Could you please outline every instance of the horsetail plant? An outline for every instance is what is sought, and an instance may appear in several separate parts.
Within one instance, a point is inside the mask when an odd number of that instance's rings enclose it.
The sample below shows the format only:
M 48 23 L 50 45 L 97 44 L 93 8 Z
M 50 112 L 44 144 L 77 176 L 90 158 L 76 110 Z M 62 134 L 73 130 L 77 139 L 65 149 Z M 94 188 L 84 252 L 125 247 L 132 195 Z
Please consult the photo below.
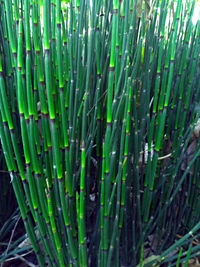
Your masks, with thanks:
M 37 257 L 39 265 L 62 266 L 150 266 L 156 262 L 168 263 L 175 266 L 197 254 L 200 223 L 199 209 L 200 205 L 200 175 L 199 110 L 200 88 L 199 76 L 200 70 L 199 59 L 200 43 L 199 39 L 200 21 L 193 25 L 192 20 L 196 0 L 183 1 L 163 0 L 148 1 L 136 0 L 89 0 L 76 0 L 10 1 L 2 0 L 0 4 L 0 139 L 11 181 L 27 233 Z

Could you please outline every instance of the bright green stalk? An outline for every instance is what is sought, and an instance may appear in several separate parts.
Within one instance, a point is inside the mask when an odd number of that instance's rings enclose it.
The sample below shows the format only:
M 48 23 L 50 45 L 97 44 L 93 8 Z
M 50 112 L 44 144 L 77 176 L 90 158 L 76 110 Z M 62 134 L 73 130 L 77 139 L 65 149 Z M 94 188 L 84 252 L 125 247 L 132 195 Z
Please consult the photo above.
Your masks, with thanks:
M 109 166 L 110 140 L 111 132 L 112 112 L 112 104 L 113 86 L 113 82 L 115 67 L 115 57 L 116 37 L 116 22 L 118 11 L 118 3 L 117 1 L 113 1 L 113 9 L 112 28 L 111 47 L 111 51 L 109 69 L 108 85 L 107 102 L 107 117 L 106 122 L 107 120 L 107 125 L 105 137 L 105 180 L 107 185 L 105 186 L 108 187 L 109 185 Z M 105 209 L 104 212 L 104 218 L 105 216 L 104 225 L 104 236 L 105 234 L 104 241 L 104 248 L 105 252 L 108 250 L 108 216 L 107 209 Z M 105 206 L 107 207 L 109 192 L 107 192 L 109 191 L 105 192 Z M 106 259 L 107 257 L 106 252 L 105 254 Z
M 52 91 L 51 76 L 51 72 L 50 65 L 51 67 L 50 60 L 50 50 L 49 28 L 49 14 L 48 1 L 46 0 L 43 3 L 43 14 L 44 20 L 43 18 L 44 28 L 44 41 L 45 59 L 45 66 L 46 80 L 47 96 L 48 100 L 49 110 L 50 119 L 53 120 L 55 119 L 55 108 L 53 102 Z
M 52 206 L 52 205 L 49 195 L 48 197 L 48 210 L 50 218 L 50 221 L 54 237 L 56 245 L 57 252 L 58 254 L 58 258 L 60 266 L 64 267 L 65 266 L 63 257 L 61 247 L 61 243 L 56 227 L 53 211 Z
M 13 18 L 13 14 L 11 4 L 13 4 L 9 1 L 4 1 L 6 9 L 6 13 L 8 28 L 8 32 L 10 43 L 11 49 L 12 55 L 13 53 L 14 58 L 16 58 L 17 52 L 15 36 L 13 31 L 12 24 Z
M 104 179 L 105 165 L 105 145 L 103 142 L 103 153 L 102 166 L 101 183 L 101 198 L 100 202 L 101 208 L 100 213 L 101 219 L 100 217 L 101 237 L 100 250 L 100 254 L 99 259 L 101 263 L 100 262 L 100 266 L 104 266 L 105 264 L 104 251 L 104 203 L 105 205 L 104 201 L 105 195 L 104 197 L 105 191 L 105 183 Z

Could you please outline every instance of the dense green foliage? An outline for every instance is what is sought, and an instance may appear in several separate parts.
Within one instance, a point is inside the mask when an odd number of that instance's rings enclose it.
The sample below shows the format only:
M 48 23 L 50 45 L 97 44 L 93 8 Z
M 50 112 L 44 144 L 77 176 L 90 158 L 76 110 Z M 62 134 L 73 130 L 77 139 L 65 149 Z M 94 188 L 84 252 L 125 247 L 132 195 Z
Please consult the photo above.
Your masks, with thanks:
M 150 7 L 150 1 L 119 0 L 75 0 L 68 1 L 54 0 L 16 0 L 10 1 L 2 0 L 0 4 L 0 137 L 8 169 L 25 227 L 40 265 L 44 266 L 46 260 L 50 266 L 135 266 L 139 265 L 151 266 L 152 261 L 171 262 L 171 267 L 199 252 L 199 245 L 192 245 L 193 240 L 199 237 L 200 221 L 200 178 L 199 157 L 200 153 L 198 124 L 199 114 L 200 84 L 199 74 L 200 22 L 192 25 L 192 17 L 196 1 L 184 1 L 156 0 Z M 145 259 L 154 254 L 147 263 Z M 61 1 L 65 8 L 61 10 Z

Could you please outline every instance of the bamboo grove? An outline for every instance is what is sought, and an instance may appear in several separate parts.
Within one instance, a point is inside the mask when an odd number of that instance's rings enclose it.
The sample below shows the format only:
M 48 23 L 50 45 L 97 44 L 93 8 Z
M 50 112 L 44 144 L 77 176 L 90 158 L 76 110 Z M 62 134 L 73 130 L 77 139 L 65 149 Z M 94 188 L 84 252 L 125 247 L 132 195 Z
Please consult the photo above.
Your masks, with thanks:
M 73 0 L 69 1 L 53 0 L 1 0 L 0 7 L 0 139 L 11 181 L 29 239 L 36 254 L 40 266 L 96 266 L 142 266 L 146 259 L 154 254 L 154 261 L 170 262 L 171 266 L 197 254 L 199 250 L 198 240 L 200 225 L 200 153 L 198 124 L 200 105 L 200 66 L 199 62 L 200 40 L 200 21 L 193 25 L 192 18 L 196 1 L 155 0 L 148 9 L 146 1 L 122 0 Z M 153 252 L 148 240 L 150 236 L 157 242 Z M 152 262 L 145 265 L 150 267 Z

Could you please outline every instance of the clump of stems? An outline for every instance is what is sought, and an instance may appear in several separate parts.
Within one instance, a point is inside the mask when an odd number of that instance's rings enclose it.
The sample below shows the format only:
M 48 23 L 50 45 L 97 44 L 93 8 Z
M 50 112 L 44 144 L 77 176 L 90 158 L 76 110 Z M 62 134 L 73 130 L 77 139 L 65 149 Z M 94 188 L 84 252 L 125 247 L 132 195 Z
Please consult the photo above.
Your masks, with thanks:
M 194 240 L 199 237 L 200 221 L 199 209 L 200 205 L 199 157 L 200 153 L 199 139 L 192 133 L 199 118 L 199 105 L 200 87 L 199 76 L 200 22 L 193 26 L 192 19 L 196 0 L 186 1 L 177 0 L 175 7 L 172 0 L 153 1 L 151 9 L 145 1 L 125 0 L 94 0 L 90 1 L 80 0 L 63 1 L 59 0 L 33 0 L 13 1 L 2 0 L 0 4 L 0 138 L 11 180 L 26 230 L 41 267 L 47 262 L 50 266 L 136 266 L 143 263 L 148 256 L 157 255 L 156 261 L 171 262 L 172 266 L 188 260 L 190 256 L 196 255 L 199 245 L 191 245 Z M 167 256 L 175 250 L 175 256 Z M 142 5 L 138 14 L 138 4 Z M 148 262 L 146 266 L 151 266 L 152 262 Z

